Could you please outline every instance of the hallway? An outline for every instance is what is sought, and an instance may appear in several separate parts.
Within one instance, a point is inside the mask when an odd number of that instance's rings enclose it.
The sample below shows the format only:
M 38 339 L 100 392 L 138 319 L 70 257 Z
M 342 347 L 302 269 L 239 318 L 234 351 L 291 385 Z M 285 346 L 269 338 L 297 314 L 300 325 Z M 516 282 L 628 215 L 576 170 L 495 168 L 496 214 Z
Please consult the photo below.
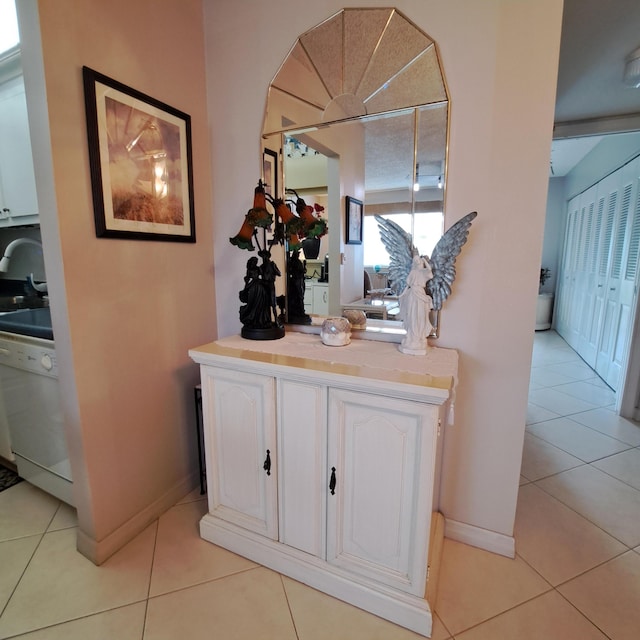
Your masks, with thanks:
M 433 635 L 434 640 L 636 640 L 640 621 L 640 427 L 612 413 L 613 394 L 554 331 L 536 333 L 520 491 L 515 527 L 516 559 L 509 559 L 450 540 L 445 541 Z M 420 636 L 334 599 L 199 539 L 197 523 L 206 510 L 206 501 L 194 490 L 98 569 L 75 551 L 76 519 L 74 510 L 23 482 L 0 493 L 0 637 L 39 640 L 191 640 L 218 638 L 225 640 L 417 640 Z

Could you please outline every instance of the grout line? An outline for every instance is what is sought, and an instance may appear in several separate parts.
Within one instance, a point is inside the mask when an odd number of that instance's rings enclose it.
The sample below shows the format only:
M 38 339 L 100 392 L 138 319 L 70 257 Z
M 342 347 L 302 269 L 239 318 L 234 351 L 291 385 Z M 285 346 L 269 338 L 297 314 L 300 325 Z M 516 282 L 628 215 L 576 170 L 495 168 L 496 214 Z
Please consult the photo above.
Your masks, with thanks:
M 546 490 L 543 486 L 539 486 L 536 480 L 533 484 L 539 489 L 566 507 L 603 532 L 627 548 L 627 550 L 631 550 L 635 547 L 631 547 L 626 543 L 618 538 L 613 534 L 605 529 L 600 525 L 592 520 L 583 513 L 580 512 L 570 505 L 566 503 L 559 497 Z M 565 470 L 556 474 L 552 474 L 549 478 L 565 473 Z M 589 464 L 580 466 L 590 466 Z M 574 467 L 575 469 L 580 467 Z
M 282 574 L 278 574 L 280 578 L 280 580 L 289 612 L 293 626 L 295 635 L 297 640 L 300 640 L 300 638 L 291 606 L 286 588 L 284 582 Z
M 23 536 L 11 540 L 7 540 L 3 542 L 10 542 L 14 540 L 19 540 L 40 535 L 40 538 L 23 569 L 11 592 L 7 601 L 0 611 L 0 619 L 5 612 L 25 574 L 29 566 L 41 544 L 46 534 L 46 531 L 40 534 L 34 534 L 34 536 Z
M 197 587 L 207 584 L 220 581 L 230 577 L 236 576 L 259 569 L 266 567 L 255 562 L 256 566 L 246 568 L 213 578 L 206 579 L 186 585 L 182 586 L 160 593 L 156 594 L 153 596 L 148 596 L 148 600 L 159 598 Z
M 583 612 L 572 602 L 565 596 L 561 592 L 556 589 L 556 591 L 575 611 L 603 634 L 603 636 L 609 640 L 613 640 L 611 636 L 609 635 L 590 618 Z
M 155 559 L 159 529 L 159 518 L 154 521 L 156 526 L 151 560 L 151 565 L 149 571 L 149 576 L 147 590 L 147 594 L 145 600 L 145 606 L 142 629 L 141 638 L 140 640 L 144 640 L 144 638 L 146 627 L 149 604 L 150 592 Z
M 13 638 L 23 638 L 32 634 L 38 633 L 44 630 L 51 629 L 86 619 L 103 614 L 133 606 L 144 602 L 144 600 L 136 600 L 136 601 L 112 607 L 81 615 L 42 626 L 28 631 L 19 631 L 18 633 L 7 636 L 3 636 L 2 640 L 10 640 Z

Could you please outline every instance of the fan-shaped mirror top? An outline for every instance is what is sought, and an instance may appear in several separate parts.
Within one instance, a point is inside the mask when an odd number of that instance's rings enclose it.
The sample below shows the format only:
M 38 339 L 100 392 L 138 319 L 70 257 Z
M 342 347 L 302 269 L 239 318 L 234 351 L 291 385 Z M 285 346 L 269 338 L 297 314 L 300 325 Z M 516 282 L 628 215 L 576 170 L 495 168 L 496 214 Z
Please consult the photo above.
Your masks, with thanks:
M 305 127 L 447 101 L 447 94 L 434 41 L 395 9 L 345 9 L 304 34 L 295 43 L 270 86 L 263 134 L 267 135 L 289 129 Z

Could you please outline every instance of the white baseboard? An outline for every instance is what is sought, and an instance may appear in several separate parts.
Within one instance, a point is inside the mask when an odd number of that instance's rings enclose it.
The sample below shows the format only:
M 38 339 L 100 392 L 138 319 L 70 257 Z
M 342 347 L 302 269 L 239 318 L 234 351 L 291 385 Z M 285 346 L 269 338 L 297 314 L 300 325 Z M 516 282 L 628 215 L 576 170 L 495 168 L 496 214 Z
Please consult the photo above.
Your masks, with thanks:
M 94 539 L 79 529 L 77 535 L 77 550 L 95 564 L 100 565 L 147 527 L 151 523 L 175 504 L 188 493 L 198 486 L 199 480 L 198 474 L 194 473 L 180 481 L 159 498 L 120 526 L 100 541 Z
M 449 519 L 445 519 L 445 537 L 460 542 L 511 558 L 515 558 L 515 540 L 513 536 L 509 536 L 464 523 Z

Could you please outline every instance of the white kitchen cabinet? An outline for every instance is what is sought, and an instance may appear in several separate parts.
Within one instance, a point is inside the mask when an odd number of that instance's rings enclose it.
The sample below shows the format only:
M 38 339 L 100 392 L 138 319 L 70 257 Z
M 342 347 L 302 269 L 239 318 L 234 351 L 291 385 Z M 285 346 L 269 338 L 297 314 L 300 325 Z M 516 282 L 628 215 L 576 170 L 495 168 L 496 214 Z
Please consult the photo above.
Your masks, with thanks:
M 442 427 L 456 375 L 457 352 L 433 348 L 425 358 L 402 355 L 392 343 L 357 340 L 347 347 L 326 347 L 316 335 L 290 332 L 280 341 L 252 341 L 233 336 L 190 351 L 190 356 L 201 365 L 201 371 L 209 511 L 201 521 L 201 537 L 320 590 L 425 635 L 431 635 L 431 613 L 424 589 L 434 592 L 433 584 L 427 585 L 428 566 L 437 563 L 439 535 L 434 535 L 438 506 Z
M 312 291 L 312 300 L 313 314 L 316 315 L 326 316 L 329 312 L 328 298 L 329 294 L 329 288 L 328 283 L 314 283 Z
M 304 302 L 304 307 L 305 313 L 309 315 L 313 313 L 313 286 L 310 280 L 305 283 Z
M 305 281 L 305 288 L 304 301 L 305 313 L 314 315 L 327 316 L 329 307 L 328 305 L 329 287 L 328 283 L 321 283 L 314 279 Z
M 20 75 L 0 84 L 0 227 L 38 223 L 38 207 L 34 169 L 24 84 L 22 76 Z

